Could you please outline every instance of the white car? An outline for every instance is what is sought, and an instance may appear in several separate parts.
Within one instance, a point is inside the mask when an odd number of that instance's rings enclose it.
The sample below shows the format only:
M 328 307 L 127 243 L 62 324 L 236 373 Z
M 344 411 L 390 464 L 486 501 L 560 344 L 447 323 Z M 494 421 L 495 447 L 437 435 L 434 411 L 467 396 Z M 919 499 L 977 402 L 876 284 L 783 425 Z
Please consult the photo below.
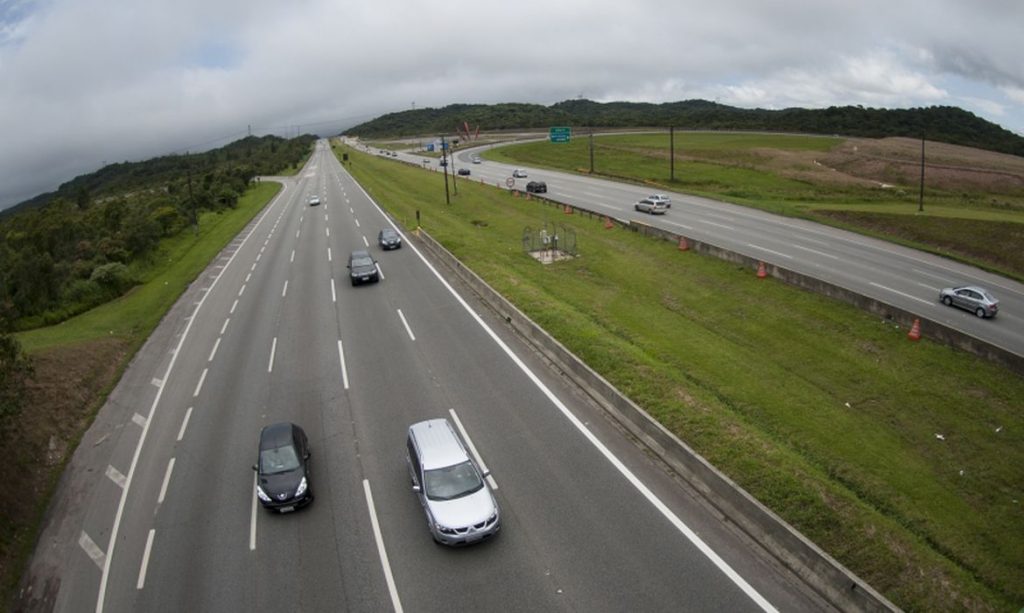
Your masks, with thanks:
M 647 200 L 654 202 L 659 202 L 664 204 L 666 208 L 671 208 L 671 202 L 670 198 L 666 195 L 662 194 L 653 194 L 646 197 L 646 201 Z
M 639 212 L 645 212 L 652 215 L 659 214 L 665 214 L 667 207 L 663 202 L 658 202 L 647 199 L 642 199 L 634 205 L 635 210 Z
M 313 195 L 309 197 L 309 201 L 308 201 L 310 206 L 316 206 L 321 204 L 321 201 L 318 195 Z
M 527 172 L 521 169 L 515 169 L 511 175 L 515 178 L 527 178 Z
M 473 156 L 471 160 L 473 164 L 480 164 L 481 162 L 481 158 L 477 156 Z

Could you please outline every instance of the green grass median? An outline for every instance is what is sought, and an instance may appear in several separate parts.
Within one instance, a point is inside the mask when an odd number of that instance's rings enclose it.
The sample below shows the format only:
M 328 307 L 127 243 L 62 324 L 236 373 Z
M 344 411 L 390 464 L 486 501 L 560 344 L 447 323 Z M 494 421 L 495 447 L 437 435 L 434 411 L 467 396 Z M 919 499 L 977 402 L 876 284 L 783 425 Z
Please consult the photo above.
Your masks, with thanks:
M 460 180 L 451 204 L 445 204 L 443 175 L 344 149 L 357 162 L 348 167 L 368 192 L 408 230 L 419 212 L 423 228 L 551 334 L 729 476 L 897 604 L 908 609 L 1016 609 L 1024 600 L 1024 470 L 1024 379 L 977 358 L 929 341 L 909 342 L 904 329 L 843 304 L 754 275 L 754 271 L 678 249 L 618 228 L 607 230 L 601 222 L 511 195 L 474 179 Z M 574 233 L 580 254 L 573 259 L 543 266 L 523 252 L 523 233 L 546 226 L 564 237 Z

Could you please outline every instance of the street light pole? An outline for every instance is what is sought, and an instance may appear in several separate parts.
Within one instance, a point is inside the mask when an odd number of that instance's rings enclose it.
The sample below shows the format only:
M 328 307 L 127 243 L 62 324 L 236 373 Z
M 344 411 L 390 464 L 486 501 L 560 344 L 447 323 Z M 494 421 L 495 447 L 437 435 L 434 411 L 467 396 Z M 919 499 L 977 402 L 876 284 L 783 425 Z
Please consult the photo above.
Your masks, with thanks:
M 924 184 L 925 162 L 925 138 L 922 134 L 921 145 L 921 167 L 920 178 L 919 201 L 919 212 L 923 212 L 923 196 Z
M 448 182 L 447 165 L 448 164 L 446 155 L 447 149 L 446 141 L 444 136 L 441 137 L 442 151 L 442 168 L 444 172 L 444 177 L 446 200 L 446 204 L 450 204 L 450 198 Z

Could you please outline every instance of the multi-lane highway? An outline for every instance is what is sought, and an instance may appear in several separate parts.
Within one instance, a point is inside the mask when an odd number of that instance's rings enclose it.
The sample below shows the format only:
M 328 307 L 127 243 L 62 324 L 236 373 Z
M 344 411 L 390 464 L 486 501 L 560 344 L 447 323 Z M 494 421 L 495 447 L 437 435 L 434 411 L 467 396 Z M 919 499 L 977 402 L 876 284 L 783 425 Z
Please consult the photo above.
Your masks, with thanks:
M 785 217 L 709 199 L 670 192 L 673 207 L 663 216 L 654 217 L 634 211 L 633 203 L 651 193 L 666 191 L 553 171 L 528 168 L 528 178 L 515 179 L 515 187 L 523 191 L 528 181 L 539 180 L 547 182 L 547 198 L 624 220 L 637 220 L 838 285 L 964 332 L 1017 355 L 1024 355 L 1024 284 L 949 259 L 804 220 Z M 972 283 L 988 288 L 1000 301 L 1000 313 L 996 318 L 982 320 L 968 312 L 944 306 L 938 299 L 941 288 Z M 480 164 L 471 164 L 471 158 L 487 148 L 479 147 L 458 152 L 453 168 L 471 168 L 471 178 L 504 188 L 515 166 L 485 160 Z M 421 164 L 422 156 L 400 153 L 400 159 Z
M 321 142 L 307 166 L 194 284 L 138 355 L 77 451 L 63 486 L 67 502 L 44 533 L 31 570 L 34 594 L 60 611 L 263 611 L 676 610 L 820 610 L 827 607 L 657 465 L 465 292 L 434 268 L 408 241 L 400 251 L 382 252 L 373 241 L 388 219 Z M 433 544 L 405 468 L 404 436 L 409 423 L 444 416 L 459 424 L 494 477 L 504 527 L 496 540 L 455 551 Z M 314 503 L 294 514 L 272 515 L 256 505 L 253 470 L 260 427 L 283 419 L 301 424 L 311 439 Z M 347 281 L 346 257 L 353 249 L 368 249 L 379 260 L 382 282 L 353 288 Z M 306 204 L 313 193 L 321 197 L 320 207 Z M 550 174 L 555 192 L 566 189 Z M 670 219 L 686 210 L 675 204 Z

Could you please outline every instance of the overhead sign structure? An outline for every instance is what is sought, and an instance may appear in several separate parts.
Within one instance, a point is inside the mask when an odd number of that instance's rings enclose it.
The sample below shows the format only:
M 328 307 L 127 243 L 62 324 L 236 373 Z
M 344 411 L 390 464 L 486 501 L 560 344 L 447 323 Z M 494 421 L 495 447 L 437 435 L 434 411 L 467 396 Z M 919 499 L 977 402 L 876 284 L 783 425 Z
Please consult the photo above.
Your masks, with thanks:
M 571 127 L 551 127 L 549 130 L 549 140 L 553 143 L 566 143 L 570 142 L 571 132 Z

